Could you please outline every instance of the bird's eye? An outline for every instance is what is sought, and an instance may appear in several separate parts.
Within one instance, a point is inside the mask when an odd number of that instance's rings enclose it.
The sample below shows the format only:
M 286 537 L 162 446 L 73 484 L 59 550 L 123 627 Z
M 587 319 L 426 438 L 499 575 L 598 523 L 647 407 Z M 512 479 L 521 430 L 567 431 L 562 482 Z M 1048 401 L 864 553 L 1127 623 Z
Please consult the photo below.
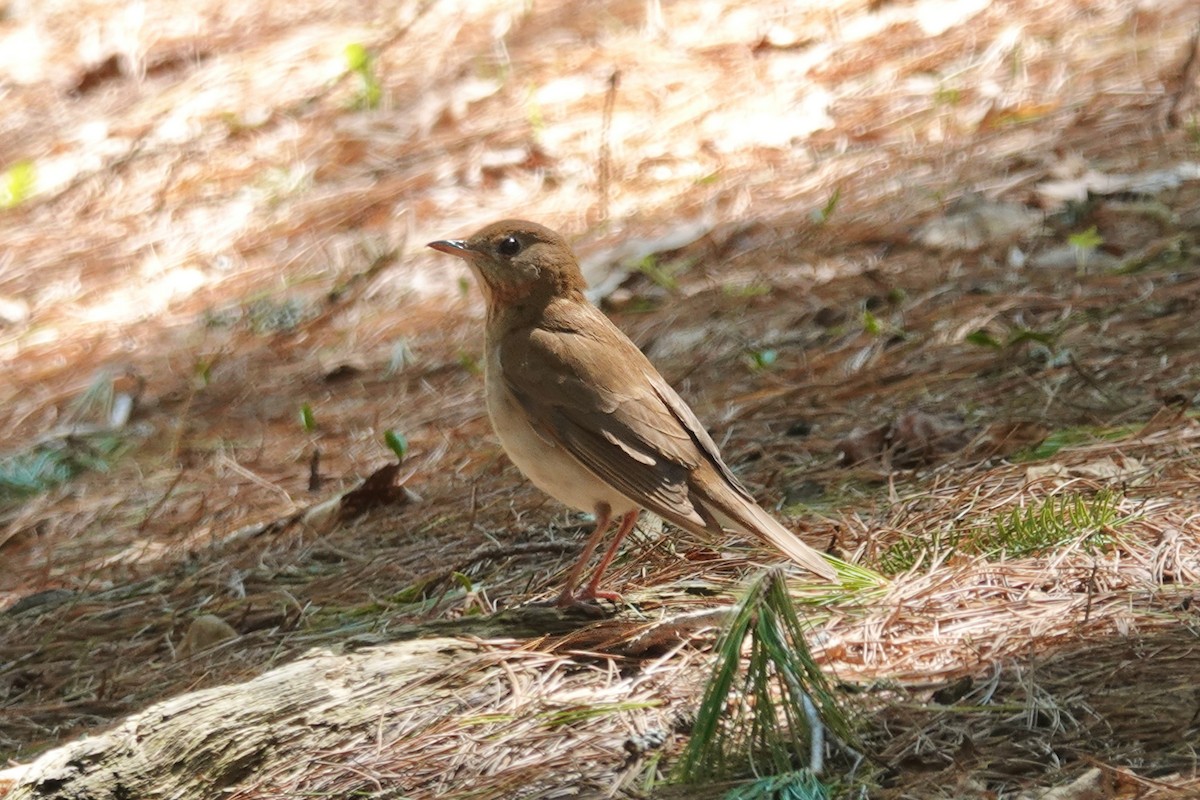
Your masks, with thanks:
M 497 246 L 497 251 L 502 255 L 508 257 L 514 256 L 520 252 L 521 248 L 521 242 L 514 236 L 509 235 L 502 239 Z

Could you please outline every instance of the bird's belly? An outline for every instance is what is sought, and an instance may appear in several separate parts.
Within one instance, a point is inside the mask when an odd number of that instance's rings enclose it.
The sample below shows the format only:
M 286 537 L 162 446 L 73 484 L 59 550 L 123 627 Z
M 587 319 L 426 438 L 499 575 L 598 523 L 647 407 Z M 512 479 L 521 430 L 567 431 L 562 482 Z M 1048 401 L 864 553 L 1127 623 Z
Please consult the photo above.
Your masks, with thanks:
M 488 386 L 487 404 L 493 427 L 509 458 L 535 486 L 564 504 L 582 511 L 594 512 L 599 504 L 607 504 L 613 514 L 624 514 L 638 506 L 593 474 L 561 447 L 539 434 L 530 423 L 524 411 L 504 387 Z

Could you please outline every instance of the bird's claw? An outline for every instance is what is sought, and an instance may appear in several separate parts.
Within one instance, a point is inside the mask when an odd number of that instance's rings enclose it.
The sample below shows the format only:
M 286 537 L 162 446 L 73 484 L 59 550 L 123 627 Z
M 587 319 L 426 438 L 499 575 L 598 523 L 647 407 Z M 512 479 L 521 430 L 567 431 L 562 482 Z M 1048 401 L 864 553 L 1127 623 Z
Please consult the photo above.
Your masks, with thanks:
M 615 604 L 621 603 L 623 599 L 620 594 L 613 592 L 585 590 L 578 593 L 564 591 L 555 600 L 537 604 L 538 605 L 552 605 L 566 612 L 574 611 L 590 617 L 597 618 L 608 616 L 609 612 L 599 604 L 594 601 L 599 600 L 606 600 Z

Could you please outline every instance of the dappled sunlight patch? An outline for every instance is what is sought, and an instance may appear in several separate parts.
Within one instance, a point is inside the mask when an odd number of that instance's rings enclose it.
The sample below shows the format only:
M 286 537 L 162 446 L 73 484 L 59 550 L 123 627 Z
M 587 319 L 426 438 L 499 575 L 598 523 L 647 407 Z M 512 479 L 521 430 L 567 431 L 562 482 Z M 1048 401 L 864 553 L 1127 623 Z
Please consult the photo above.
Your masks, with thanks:
M 96 302 L 80 310 L 82 320 L 91 324 L 128 324 L 135 321 L 164 313 L 176 302 L 189 297 L 197 290 L 207 285 L 210 278 L 203 271 L 188 266 L 164 270 L 156 270 L 140 284 L 119 289 L 107 297 L 96 298 Z

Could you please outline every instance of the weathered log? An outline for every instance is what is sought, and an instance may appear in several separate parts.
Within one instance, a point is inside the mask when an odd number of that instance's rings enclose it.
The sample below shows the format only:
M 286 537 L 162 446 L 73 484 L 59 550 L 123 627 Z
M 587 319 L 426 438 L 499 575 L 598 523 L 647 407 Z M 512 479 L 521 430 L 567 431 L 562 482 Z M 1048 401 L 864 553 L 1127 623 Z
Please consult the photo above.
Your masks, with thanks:
M 32 763 L 0 772 L 0 794 L 8 786 L 7 800 L 58 798 L 73 800 L 133 798 L 213 798 L 235 786 L 243 791 L 260 777 L 286 772 L 300 755 L 374 742 L 382 718 L 420 709 L 406 731 L 418 731 L 421 724 L 495 702 L 509 661 L 549 656 L 528 651 L 507 652 L 485 643 L 445 635 L 515 640 L 578 629 L 580 622 L 548 609 L 522 609 L 495 615 L 393 630 L 385 642 L 351 641 L 345 647 L 369 645 L 350 652 L 316 651 L 243 683 L 207 688 L 160 702 L 123 720 L 110 730 L 49 750 Z M 464 681 L 473 685 L 473 692 L 459 692 Z
M 323 652 L 284 665 L 243 684 L 209 688 L 170 699 L 131 716 L 112 729 L 51 750 L 19 771 L 9 799 L 41 798 L 212 798 L 223 789 L 242 783 L 252 771 L 267 770 L 303 740 L 305 750 L 342 741 L 341 729 L 368 725 L 379 713 L 379 707 L 395 701 L 395 689 L 448 668 L 457 660 L 479 648 L 457 639 L 440 638 L 410 641 L 342 655 Z

